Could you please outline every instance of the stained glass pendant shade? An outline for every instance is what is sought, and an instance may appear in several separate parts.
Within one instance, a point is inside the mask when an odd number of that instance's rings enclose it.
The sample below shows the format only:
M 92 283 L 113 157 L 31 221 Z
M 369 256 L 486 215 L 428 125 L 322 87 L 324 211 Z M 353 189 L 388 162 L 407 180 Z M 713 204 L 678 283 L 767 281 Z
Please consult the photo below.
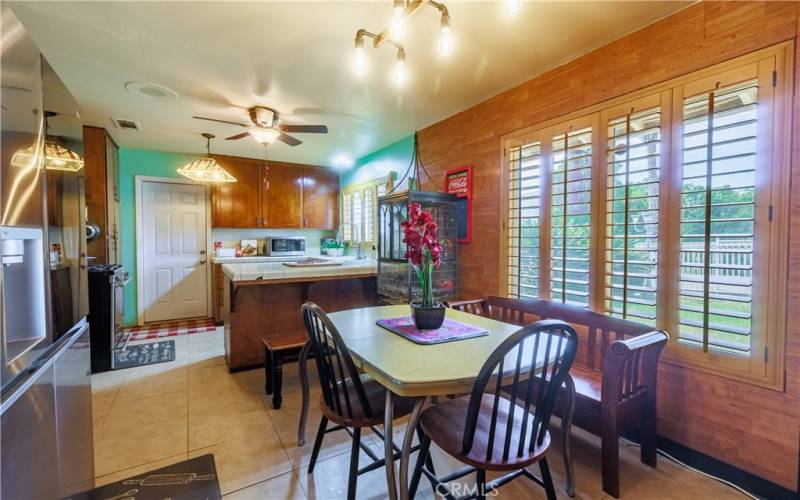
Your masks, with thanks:
M 228 172 L 210 156 L 210 139 L 216 137 L 212 134 L 205 133 L 201 135 L 206 138 L 208 156 L 179 167 L 177 171 L 180 174 L 195 181 L 206 182 L 237 182 L 237 179 Z
M 45 154 L 45 168 L 48 170 L 56 170 L 72 172 L 76 172 L 82 169 L 84 165 L 84 160 L 75 152 L 60 144 L 58 140 L 49 136 L 45 142 L 44 148 Z

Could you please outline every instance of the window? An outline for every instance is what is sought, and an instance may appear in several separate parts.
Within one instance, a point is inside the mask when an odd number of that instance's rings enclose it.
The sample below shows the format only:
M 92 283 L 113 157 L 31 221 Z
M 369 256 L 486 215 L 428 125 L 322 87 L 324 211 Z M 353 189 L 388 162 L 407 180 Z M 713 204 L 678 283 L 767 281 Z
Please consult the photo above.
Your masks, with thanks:
M 507 292 L 509 296 L 533 298 L 539 296 L 539 251 L 541 152 L 541 145 L 538 140 L 511 149 L 509 153 L 509 196 L 508 221 L 508 256 L 507 271 L 509 278 Z
M 606 238 L 604 280 L 604 309 L 607 314 L 648 324 L 654 325 L 656 320 L 658 263 L 660 166 L 661 162 L 661 112 L 658 106 L 638 111 L 632 110 L 621 116 L 614 116 L 608 120 L 608 134 L 606 154 L 606 205 L 605 230 Z
M 665 359 L 772 387 L 780 387 L 781 379 L 788 257 L 788 167 L 790 72 L 781 73 L 779 68 L 791 68 L 790 46 L 784 44 L 598 105 L 580 115 L 542 124 L 506 139 L 503 181 L 507 205 L 501 245 L 502 290 L 511 297 L 539 298 L 568 303 L 664 329 L 672 335 Z
M 387 194 L 391 178 L 385 177 L 376 180 L 344 188 L 342 192 L 342 238 L 347 241 L 358 242 L 368 245 L 375 244 L 376 240 L 377 210 L 377 197 Z
M 550 299 L 583 307 L 589 307 L 589 261 L 591 230 L 590 218 L 591 214 L 592 132 L 590 127 L 573 131 L 569 130 L 555 135 L 552 140 L 551 197 L 551 272 Z

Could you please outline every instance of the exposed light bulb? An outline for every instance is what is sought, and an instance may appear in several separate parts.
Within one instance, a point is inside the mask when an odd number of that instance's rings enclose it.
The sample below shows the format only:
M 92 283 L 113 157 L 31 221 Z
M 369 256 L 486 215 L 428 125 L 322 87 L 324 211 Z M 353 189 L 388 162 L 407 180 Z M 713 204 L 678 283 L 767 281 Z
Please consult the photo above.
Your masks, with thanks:
M 397 58 L 394 69 L 393 76 L 393 80 L 396 86 L 401 87 L 406 83 L 407 79 L 407 73 L 405 53 L 404 49 L 400 48 L 397 53 Z
M 396 41 L 402 41 L 405 36 L 406 26 L 405 4 L 403 0 L 395 0 L 394 4 L 393 13 L 391 24 L 391 38 Z
M 355 73 L 359 76 L 363 76 L 367 71 L 367 64 L 366 57 L 363 45 L 361 46 L 356 46 L 355 51 L 353 63 Z
M 451 55 L 454 49 L 454 44 L 448 17 L 443 16 L 442 21 L 438 50 L 440 55 L 444 57 Z
M 515 16 L 519 13 L 521 6 L 521 0 L 504 0 L 505 11 L 508 16 Z

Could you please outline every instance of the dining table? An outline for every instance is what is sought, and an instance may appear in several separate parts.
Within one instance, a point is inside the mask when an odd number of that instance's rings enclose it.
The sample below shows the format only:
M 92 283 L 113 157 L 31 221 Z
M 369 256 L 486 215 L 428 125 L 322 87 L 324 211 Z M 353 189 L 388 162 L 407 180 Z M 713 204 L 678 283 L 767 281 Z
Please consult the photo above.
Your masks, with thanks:
M 345 310 L 328 314 L 329 318 L 340 334 L 357 368 L 386 388 L 386 402 L 384 411 L 384 447 L 386 464 L 385 469 L 389 499 L 407 500 L 409 496 L 408 479 L 410 452 L 416 428 L 424 405 L 428 398 L 452 397 L 470 393 L 482 367 L 492 352 L 508 337 L 519 330 L 521 326 L 448 308 L 446 318 L 485 330 L 487 335 L 434 344 L 419 344 L 377 325 L 378 320 L 409 316 L 409 305 L 388 305 Z M 393 431 L 393 401 L 395 397 L 416 398 L 413 410 L 407 423 L 401 448 L 399 474 L 399 491 L 395 477 Z M 568 489 L 571 488 L 573 472 L 569 448 L 569 437 L 574 399 L 574 387 L 571 378 L 567 376 L 567 408 L 562 424 L 563 455 L 567 472 Z M 298 446 L 303 446 L 308 408 L 309 392 L 306 364 L 310 349 L 310 342 L 300 352 L 299 367 L 303 400 L 298 432 Z M 544 360 L 539 358 L 529 372 L 534 373 Z M 512 362 L 504 366 L 515 366 Z

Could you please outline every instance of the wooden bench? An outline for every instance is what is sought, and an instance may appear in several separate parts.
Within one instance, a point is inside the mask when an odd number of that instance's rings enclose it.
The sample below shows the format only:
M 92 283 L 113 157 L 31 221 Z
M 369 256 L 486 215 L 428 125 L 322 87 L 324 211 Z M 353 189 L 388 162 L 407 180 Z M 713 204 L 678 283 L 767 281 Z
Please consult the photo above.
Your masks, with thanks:
M 485 299 L 450 302 L 449 307 L 511 323 L 523 325 L 542 319 L 558 319 L 570 323 L 578 330 L 580 337 L 578 356 L 570 372 L 574 385 L 574 414 L 568 406 L 573 399 L 567 396 L 568 388 L 563 389 L 554 412 L 560 416 L 572 416 L 571 423 L 601 437 L 603 491 L 615 497 L 619 497 L 619 436 L 638 428 L 641 442 L 641 462 L 656 468 L 657 456 L 656 389 L 658 359 L 668 339 L 667 333 L 648 326 L 560 303 L 534 299 L 512 299 L 500 297 L 489 297 Z M 572 472 L 570 452 L 566 449 L 568 494 L 573 497 Z
M 273 408 L 280 409 L 282 402 L 282 368 L 284 357 L 287 353 L 294 355 L 305 345 L 308 340 L 307 335 L 303 332 L 291 332 L 286 334 L 265 336 L 261 338 L 265 348 L 264 364 L 265 374 L 265 390 L 266 394 L 273 395 Z

